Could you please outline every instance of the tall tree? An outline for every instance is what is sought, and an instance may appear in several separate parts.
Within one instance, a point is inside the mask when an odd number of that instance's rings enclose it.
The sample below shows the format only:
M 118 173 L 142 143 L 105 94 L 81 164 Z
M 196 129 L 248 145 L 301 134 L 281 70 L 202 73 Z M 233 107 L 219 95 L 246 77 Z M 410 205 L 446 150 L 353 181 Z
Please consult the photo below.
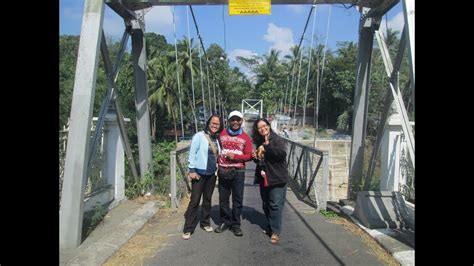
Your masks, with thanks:
M 79 36 L 60 36 L 59 51 L 59 129 L 60 129 L 67 124 L 70 114 L 72 98 L 72 94 L 73 90 L 78 48 L 79 44 Z
M 332 60 L 327 62 L 327 68 L 324 75 L 324 83 L 327 84 L 328 93 L 326 97 L 321 98 L 321 113 L 326 115 L 325 123 L 327 127 L 335 127 L 339 130 L 346 131 L 351 131 L 352 112 L 352 108 L 356 79 L 355 70 L 357 51 L 357 45 L 352 42 L 342 42 L 337 44 L 338 46 L 337 56 Z

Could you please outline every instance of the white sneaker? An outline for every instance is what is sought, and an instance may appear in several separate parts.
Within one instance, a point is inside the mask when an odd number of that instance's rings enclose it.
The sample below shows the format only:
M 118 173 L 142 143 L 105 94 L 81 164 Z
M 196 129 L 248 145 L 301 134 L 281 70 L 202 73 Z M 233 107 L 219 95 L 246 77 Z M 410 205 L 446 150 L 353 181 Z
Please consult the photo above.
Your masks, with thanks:
M 191 233 L 187 232 L 188 233 L 183 233 L 182 238 L 184 240 L 189 240 L 191 237 Z
M 207 232 L 213 232 L 214 231 L 212 227 L 210 226 L 203 226 L 205 227 L 200 227 Z

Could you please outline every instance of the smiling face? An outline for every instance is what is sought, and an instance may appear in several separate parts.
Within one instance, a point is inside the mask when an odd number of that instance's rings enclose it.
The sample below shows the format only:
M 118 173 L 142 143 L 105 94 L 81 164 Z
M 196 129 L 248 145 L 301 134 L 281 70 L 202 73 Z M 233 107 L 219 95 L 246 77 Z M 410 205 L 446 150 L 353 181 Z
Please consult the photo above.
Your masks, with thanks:
M 257 123 L 257 125 L 258 133 L 263 136 L 264 136 L 268 135 L 270 131 L 269 130 L 269 125 L 264 121 L 262 120 Z
M 209 131 L 211 134 L 215 134 L 219 129 L 220 125 L 220 121 L 218 117 L 212 117 L 209 124 Z
M 240 117 L 236 116 L 232 116 L 229 120 L 229 122 L 230 126 L 233 131 L 239 130 L 241 126 L 243 121 Z

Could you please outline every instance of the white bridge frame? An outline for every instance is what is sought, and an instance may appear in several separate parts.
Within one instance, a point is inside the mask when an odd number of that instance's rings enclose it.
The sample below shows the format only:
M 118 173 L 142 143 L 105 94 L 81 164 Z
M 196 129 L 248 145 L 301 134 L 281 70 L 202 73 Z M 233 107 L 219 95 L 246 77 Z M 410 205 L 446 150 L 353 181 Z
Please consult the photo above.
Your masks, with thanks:
M 263 100 L 261 99 L 244 99 L 243 98 L 242 103 L 241 111 L 245 119 L 245 114 L 249 112 L 244 112 L 247 110 L 253 110 L 258 112 L 259 114 L 259 118 L 263 117 Z M 255 108 L 258 104 L 260 106 L 259 109 Z M 245 108 L 245 107 L 249 107 L 250 108 Z M 251 104 L 252 103 L 254 104 Z

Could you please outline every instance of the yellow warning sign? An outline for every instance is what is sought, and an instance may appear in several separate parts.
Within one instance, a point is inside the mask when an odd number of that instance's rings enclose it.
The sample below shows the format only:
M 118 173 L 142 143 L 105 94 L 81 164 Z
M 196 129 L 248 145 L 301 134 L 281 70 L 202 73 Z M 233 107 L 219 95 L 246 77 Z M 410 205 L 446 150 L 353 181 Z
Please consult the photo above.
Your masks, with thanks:
M 229 0 L 228 3 L 229 11 L 229 15 L 271 15 L 271 0 Z

